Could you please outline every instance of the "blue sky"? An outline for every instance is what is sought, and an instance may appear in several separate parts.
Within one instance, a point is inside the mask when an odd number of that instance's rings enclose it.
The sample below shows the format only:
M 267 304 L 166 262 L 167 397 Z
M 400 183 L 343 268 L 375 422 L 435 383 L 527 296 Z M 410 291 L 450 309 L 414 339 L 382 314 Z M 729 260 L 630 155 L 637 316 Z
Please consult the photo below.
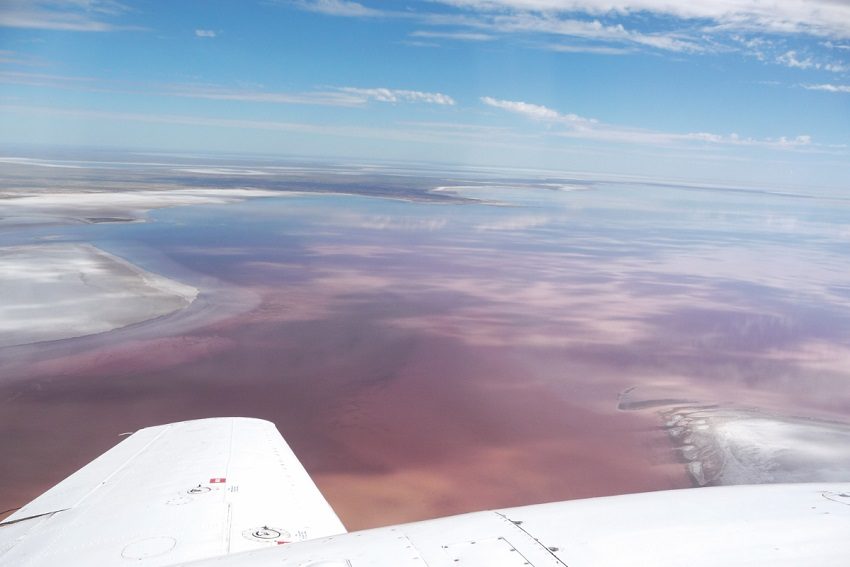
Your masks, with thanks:
M 424 160 L 645 176 L 743 184 L 817 185 L 844 188 L 850 181 L 850 4 L 833 0 L 759 0 L 682 2 L 671 0 L 438 0 L 388 2 L 332 0 L 154 1 L 122 2 L 87 0 L 4 0 L 0 7 L 0 143 L 78 145 L 121 148 L 260 153 L 337 158 Z

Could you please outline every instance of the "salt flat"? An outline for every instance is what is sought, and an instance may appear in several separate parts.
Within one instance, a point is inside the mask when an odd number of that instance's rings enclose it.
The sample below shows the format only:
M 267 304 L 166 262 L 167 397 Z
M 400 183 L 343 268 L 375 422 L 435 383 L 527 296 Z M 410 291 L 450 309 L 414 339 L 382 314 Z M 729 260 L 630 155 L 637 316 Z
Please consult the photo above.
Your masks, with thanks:
M 198 295 L 197 289 L 142 269 L 91 245 L 63 243 L 0 247 L 0 347 L 76 337 L 108 331 L 173 313 L 191 304 Z
M 91 245 L 55 243 L 0 247 L 0 347 L 77 337 L 108 331 L 170 314 L 189 305 L 198 295 L 197 289 L 144 270 Z M 11 231 L 17 228 L 107 222 L 144 222 L 149 211 L 173 206 L 227 204 L 249 198 L 277 195 L 274 191 L 237 188 L 233 189 L 195 188 L 168 186 L 141 190 L 130 183 L 119 191 L 96 183 L 84 190 L 72 183 L 70 188 L 44 188 L 36 184 L 31 187 L 0 192 L 3 214 L 0 218 L 0 228 Z
M 67 222 L 75 219 L 84 221 L 91 218 L 113 218 L 124 221 L 141 220 L 148 211 L 168 207 L 190 205 L 224 204 L 236 202 L 247 198 L 275 196 L 280 194 L 272 191 L 248 189 L 210 189 L 172 188 L 156 190 L 130 190 L 110 191 L 99 188 L 87 190 L 23 190 L 11 192 L 0 192 L 0 200 L 10 223 L 21 217 L 33 220 L 61 219 Z
M 845 423 L 778 415 L 755 410 L 692 405 L 676 407 L 663 413 L 667 430 L 680 452 L 695 483 L 699 485 L 725 485 L 788 482 L 820 482 L 843 481 L 850 477 L 850 427 Z

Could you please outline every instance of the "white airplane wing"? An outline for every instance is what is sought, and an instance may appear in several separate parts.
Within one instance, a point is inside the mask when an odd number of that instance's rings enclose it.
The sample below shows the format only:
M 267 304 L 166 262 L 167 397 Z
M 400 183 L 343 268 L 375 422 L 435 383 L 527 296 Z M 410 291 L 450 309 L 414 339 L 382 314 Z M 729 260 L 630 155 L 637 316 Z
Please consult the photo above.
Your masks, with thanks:
M 563 502 L 478 513 L 357 532 L 259 551 L 191 563 L 189 567 L 262 567 L 268 565 L 291 567 L 784 567 L 848 567 L 850 563 L 850 483 L 835 484 L 762 485 L 688 489 Z
M 115 565 L 130 561 L 147 566 L 170 564 L 342 533 L 346 530 L 273 424 L 261 420 L 241 418 L 221 418 L 183 422 L 140 430 L 0 523 L 0 562 L 1 566 Z
M 41 567 L 45 566 L 188 565 L 195 567 L 527 567 L 704 567 L 799 566 L 844 567 L 850 566 L 850 483 L 835 483 L 704 488 L 589 499 L 475 513 L 348 534 L 272 425 L 258 420 L 218 418 L 143 429 L 0 524 L 0 566 Z

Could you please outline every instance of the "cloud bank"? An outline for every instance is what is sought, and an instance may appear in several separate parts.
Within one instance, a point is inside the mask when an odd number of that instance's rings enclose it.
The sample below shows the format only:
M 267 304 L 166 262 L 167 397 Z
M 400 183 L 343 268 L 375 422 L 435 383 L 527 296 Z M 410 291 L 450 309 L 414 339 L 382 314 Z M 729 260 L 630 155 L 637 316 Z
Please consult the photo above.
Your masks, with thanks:
M 774 138 L 760 138 L 742 137 L 735 133 L 724 135 L 706 132 L 675 133 L 633 128 L 603 123 L 595 119 L 582 117 L 571 113 L 562 113 L 548 107 L 527 102 L 506 100 L 485 96 L 480 99 L 485 105 L 523 116 L 533 120 L 563 127 L 556 134 L 560 136 L 605 142 L 658 145 L 667 146 L 685 143 L 702 143 L 741 146 L 754 146 L 778 149 L 788 149 L 812 145 L 812 140 L 810 135 L 785 136 Z

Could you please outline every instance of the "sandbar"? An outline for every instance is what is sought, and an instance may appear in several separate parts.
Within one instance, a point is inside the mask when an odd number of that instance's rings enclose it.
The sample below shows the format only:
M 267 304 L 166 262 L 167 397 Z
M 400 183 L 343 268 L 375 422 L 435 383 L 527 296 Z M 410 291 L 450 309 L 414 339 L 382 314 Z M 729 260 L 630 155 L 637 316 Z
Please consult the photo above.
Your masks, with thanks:
M 147 271 L 89 244 L 59 243 L 0 247 L 0 347 L 71 338 L 105 332 L 171 314 L 190 305 L 199 294 L 196 288 Z

